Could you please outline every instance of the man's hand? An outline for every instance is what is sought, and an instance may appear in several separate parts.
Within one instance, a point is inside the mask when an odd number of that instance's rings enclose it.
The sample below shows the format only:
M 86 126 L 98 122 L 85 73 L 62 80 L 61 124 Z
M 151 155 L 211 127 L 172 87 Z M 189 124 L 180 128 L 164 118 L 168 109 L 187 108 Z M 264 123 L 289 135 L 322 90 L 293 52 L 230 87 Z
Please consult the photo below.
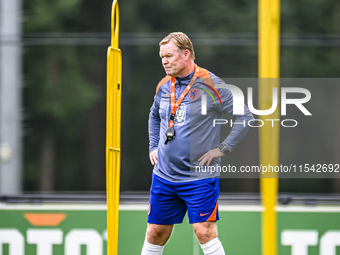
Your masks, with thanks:
M 156 149 L 152 151 L 149 156 L 150 158 L 151 164 L 153 165 L 158 164 L 158 160 L 157 155 L 158 149 Z
M 204 166 L 206 164 L 208 166 L 210 165 L 211 161 L 215 158 L 221 157 L 226 155 L 217 148 L 214 149 L 210 150 L 207 152 L 197 160 L 201 163 L 199 163 L 199 166 Z

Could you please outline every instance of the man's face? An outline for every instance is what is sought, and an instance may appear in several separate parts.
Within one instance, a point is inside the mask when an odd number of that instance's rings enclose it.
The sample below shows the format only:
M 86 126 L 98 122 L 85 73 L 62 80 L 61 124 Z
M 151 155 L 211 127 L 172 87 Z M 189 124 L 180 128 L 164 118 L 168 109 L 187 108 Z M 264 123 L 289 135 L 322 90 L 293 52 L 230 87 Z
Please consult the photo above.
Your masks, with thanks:
M 182 75 L 183 70 L 187 67 L 187 61 L 189 52 L 183 51 L 176 46 L 173 41 L 169 41 L 169 42 L 160 46 L 160 56 L 162 60 L 162 64 L 164 68 L 167 75 L 174 77 L 181 77 Z

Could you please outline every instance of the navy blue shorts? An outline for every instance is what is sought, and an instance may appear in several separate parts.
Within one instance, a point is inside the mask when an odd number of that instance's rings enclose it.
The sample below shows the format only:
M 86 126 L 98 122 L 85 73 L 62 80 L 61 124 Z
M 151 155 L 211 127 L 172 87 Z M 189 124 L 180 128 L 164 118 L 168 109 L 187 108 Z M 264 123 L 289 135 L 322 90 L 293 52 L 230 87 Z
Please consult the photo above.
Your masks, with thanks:
M 219 219 L 218 210 L 218 202 L 220 181 L 219 178 L 211 178 L 188 182 L 178 183 L 170 182 L 154 174 L 152 176 L 152 183 L 150 191 L 150 201 L 148 215 L 148 223 L 164 225 L 182 223 L 182 222 L 187 210 L 188 211 L 189 224 L 209 221 L 215 221 Z

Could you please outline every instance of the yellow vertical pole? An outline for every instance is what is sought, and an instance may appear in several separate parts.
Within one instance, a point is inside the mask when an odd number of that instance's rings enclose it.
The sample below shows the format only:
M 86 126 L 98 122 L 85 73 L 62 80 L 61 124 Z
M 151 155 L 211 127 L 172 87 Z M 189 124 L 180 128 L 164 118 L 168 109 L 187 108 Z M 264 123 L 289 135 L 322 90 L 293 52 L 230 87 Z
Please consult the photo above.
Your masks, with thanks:
M 107 231 L 108 235 L 107 244 L 107 255 L 118 255 L 118 234 L 119 212 L 120 175 L 120 162 L 121 140 L 121 92 L 122 86 L 121 82 L 122 78 L 122 60 L 121 51 L 119 48 L 119 10 L 117 0 L 114 0 L 112 5 L 111 20 L 111 44 L 108 48 L 107 55 L 107 107 L 106 140 L 106 178 L 107 200 Z
M 259 0 L 259 4 L 258 8 L 259 12 L 259 109 L 265 110 L 271 108 L 272 102 L 272 89 L 276 86 L 278 93 L 278 102 L 279 100 L 279 70 L 280 48 L 279 44 L 280 26 L 280 0 Z M 265 174 L 261 174 L 260 187 L 261 191 L 262 203 L 264 210 L 262 214 L 262 255 L 277 255 L 277 224 L 275 208 L 277 200 L 278 186 L 278 177 L 276 173 L 269 173 Z M 278 166 L 279 162 L 279 125 L 277 124 L 273 127 L 270 125 L 265 125 L 259 128 L 260 164 L 263 166 Z M 261 116 L 260 119 L 280 119 L 279 104 L 277 110 L 269 116 Z

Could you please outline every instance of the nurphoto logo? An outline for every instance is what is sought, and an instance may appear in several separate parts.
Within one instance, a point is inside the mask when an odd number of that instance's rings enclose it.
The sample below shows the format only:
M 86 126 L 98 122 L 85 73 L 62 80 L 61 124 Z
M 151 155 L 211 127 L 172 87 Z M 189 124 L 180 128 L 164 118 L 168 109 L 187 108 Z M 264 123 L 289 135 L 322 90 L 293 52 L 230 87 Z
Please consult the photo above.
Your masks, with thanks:
M 304 104 L 311 100 L 311 95 L 310 91 L 304 88 L 296 87 L 281 87 L 281 106 L 281 115 L 286 117 L 287 111 L 287 105 L 294 105 L 306 116 L 310 116 L 312 115 L 307 109 Z M 248 123 L 238 123 L 224 119 L 215 119 L 213 123 L 214 128 L 218 124 L 225 124 L 230 123 L 230 125 L 238 124 L 247 125 L 251 127 L 260 127 L 264 125 L 265 121 L 270 123 L 273 127 L 275 122 L 280 122 L 283 127 L 294 127 L 298 124 L 297 120 L 293 119 L 268 119 L 264 120 L 258 119 L 252 120 Z M 255 115 L 259 115 L 263 116 L 273 114 L 277 108 L 278 104 L 278 89 L 274 87 L 272 90 L 272 104 L 270 109 L 261 110 L 254 108 L 253 97 L 253 88 L 248 86 L 247 91 L 247 104 L 250 111 Z M 233 96 L 233 115 L 243 115 L 244 111 L 245 97 L 241 89 L 234 85 L 228 84 L 216 84 L 215 88 L 224 88 L 229 89 Z M 201 114 L 206 116 L 207 112 L 207 98 L 202 96 L 201 109 Z M 300 98 L 289 98 L 288 95 L 294 93 L 299 94 Z

